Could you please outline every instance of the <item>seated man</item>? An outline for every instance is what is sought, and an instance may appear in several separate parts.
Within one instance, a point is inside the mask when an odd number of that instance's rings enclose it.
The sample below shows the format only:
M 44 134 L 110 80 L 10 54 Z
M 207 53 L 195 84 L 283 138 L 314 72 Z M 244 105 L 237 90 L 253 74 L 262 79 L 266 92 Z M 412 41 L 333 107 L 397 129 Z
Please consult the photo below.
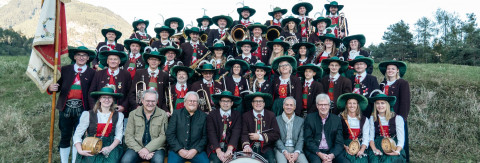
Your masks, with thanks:
M 148 160 L 152 163 L 163 163 L 164 161 L 166 140 L 165 131 L 168 121 L 168 117 L 165 111 L 157 107 L 158 94 L 155 90 L 147 89 L 142 93 L 142 100 L 143 106 L 140 106 L 136 109 L 130 112 L 130 120 L 127 125 L 125 132 L 125 142 L 128 148 L 122 159 L 121 163 L 127 163 Z
M 341 162 L 339 163 L 349 162 L 345 157 L 345 152 L 343 146 L 343 133 L 341 120 L 336 114 L 329 115 L 330 107 L 330 97 L 326 94 L 323 93 L 316 96 L 316 105 L 318 112 L 311 113 L 306 117 L 304 127 L 305 154 L 310 162 L 314 163 L 329 162 Z
M 190 91 L 185 96 L 185 107 L 179 110 L 174 111 L 169 122 L 166 134 L 169 146 L 168 163 L 178 163 L 187 161 L 205 163 L 209 162 L 208 158 L 204 150 L 206 146 L 207 141 L 206 126 L 206 120 L 207 114 L 198 109 L 199 96 L 196 92 Z
M 294 162 L 299 163 L 308 163 L 308 162 L 303 152 L 303 146 L 304 141 L 303 134 L 303 127 L 304 119 L 300 117 L 295 115 L 296 99 L 290 96 L 283 101 L 283 106 L 284 112 L 276 118 L 278 125 L 280 129 L 280 139 L 277 140 L 275 153 L 276 159 L 278 163 L 290 163 Z
M 278 140 L 280 136 L 279 129 L 275 115 L 272 111 L 264 109 L 271 107 L 272 103 L 272 96 L 266 93 L 256 92 L 257 93 L 250 94 L 245 97 L 246 103 L 252 105 L 253 107 L 252 111 L 245 112 L 242 117 L 242 130 L 241 139 L 243 150 L 243 152 L 254 152 L 259 154 L 265 158 L 269 162 L 275 162 L 275 155 L 273 149 L 277 140 Z

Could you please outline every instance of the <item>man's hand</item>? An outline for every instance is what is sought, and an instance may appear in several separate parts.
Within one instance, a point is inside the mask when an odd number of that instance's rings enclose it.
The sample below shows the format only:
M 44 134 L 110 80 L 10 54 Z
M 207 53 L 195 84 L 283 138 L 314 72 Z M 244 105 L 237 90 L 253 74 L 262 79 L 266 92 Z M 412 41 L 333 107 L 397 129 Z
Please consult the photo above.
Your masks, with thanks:
M 147 154 L 146 158 L 143 159 L 148 160 L 152 159 L 155 153 L 156 152 L 152 152 L 148 154 Z
M 117 111 L 119 112 L 123 112 L 124 111 L 124 107 L 120 105 L 117 106 Z
M 258 133 L 249 133 L 249 139 L 252 140 L 259 140 L 260 136 Z
M 146 157 L 150 152 L 147 150 L 149 149 L 143 148 L 138 152 L 139 156 L 143 159 L 146 159 Z
M 294 151 L 291 155 L 291 161 L 292 163 L 296 162 L 299 156 L 299 153 L 295 152 Z
M 55 83 L 55 84 L 48 85 L 50 86 L 48 88 L 50 92 L 57 92 L 58 90 L 59 84 Z
M 178 154 L 183 158 L 187 159 L 187 157 L 186 157 L 188 153 L 188 151 L 184 149 L 182 149 L 178 151 Z
M 217 157 L 223 162 L 226 160 L 225 155 L 226 154 L 222 151 L 221 150 L 219 147 L 216 151 Z
M 248 145 L 246 145 L 243 150 L 243 152 L 250 153 L 252 152 L 252 150 L 250 146 Z
M 188 152 L 186 158 L 187 159 L 191 159 L 197 154 L 197 150 L 193 149 L 192 149 L 188 150 Z

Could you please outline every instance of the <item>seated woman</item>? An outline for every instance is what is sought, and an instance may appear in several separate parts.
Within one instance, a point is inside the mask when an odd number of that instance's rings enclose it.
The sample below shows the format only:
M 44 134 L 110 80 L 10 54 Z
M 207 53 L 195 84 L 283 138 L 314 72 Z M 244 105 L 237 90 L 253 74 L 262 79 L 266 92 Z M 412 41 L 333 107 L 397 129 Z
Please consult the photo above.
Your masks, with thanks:
M 396 114 L 393 110 L 393 106 L 396 101 L 396 96 L 388 96 L 384 94 L 379 94 L 374 97 L 369 98 L 369 102 L 374 104 L 374 111 L 370 119 L 370 149 L 368 153 L 369 162 L 380 162 L 384 163 L 397 162 L 406 162 L 406 155 L 404 149 L 403 150 L 405 140 L 404 123 L 402 116 Z M 382 145 L 382 139 L 389 138 L 395 140 L 395 147 L 390 146 L 391 150 L 390 152 L 386 151 L 385 150 Z
M 338 98 L 337 107 L 339 110 L 343 110 L 340 115 L 342 122 L 343 130 L 344 146 L 346 153 L 346 158 L 352 162 L 363 163 L 367 163 L 368 159 L 366 156 L 366 148 L 368 148 L 370 139 L 370 123 L 368 118 L 363 115 L 361 111 L 365 110 L 368 105 L 368 100 L 363 96 L 358 94 L 352 93 L 347 93 L 342 95 Z M 352 149 L 349 148 L 352 147 Z
M 95 92 L 93 92 L 89 95 L 98 100 L 97 101 L 92 110 L 83 112 L 80 118 L 80 120 L 73 137 L 73 141 L 78 152 L 76 162 L 103 162 L 114 163 L 119 162 L 123 154 L 123 150 L 121 146 L 117 146 L 121 143 L 123 135 L 123 121 L 124 117 L 123 113 L 116 111 L 117 105 L 113 102 L 124 95 L 120 93 L 115 93 L 114 88 L 107 86 Z M 93 155 L 90 150 L 82 149 L 82 138 L 85 132 L 90 138 L 94 136 L 100 138 L 103 142 L 101 151 L 97 154 Z

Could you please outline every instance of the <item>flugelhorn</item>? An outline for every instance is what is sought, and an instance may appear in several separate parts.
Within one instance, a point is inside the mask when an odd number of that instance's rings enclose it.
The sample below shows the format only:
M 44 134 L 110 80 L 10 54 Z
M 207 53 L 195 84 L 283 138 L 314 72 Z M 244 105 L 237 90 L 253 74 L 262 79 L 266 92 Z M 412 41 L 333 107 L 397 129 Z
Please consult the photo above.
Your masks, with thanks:
M 205 110 L 206 109 L 202 107 L 208 106 L 207 107 L 209 113 L 212 109 L 211 108 L 210 100 L 208 96 L 208 93 L 203 89 L 203 85 L 201 85 L 201 89 L 198 90 L 197 93 L 202 92 L 204 94 L 203 98 L 200 98 L 199 101 L 199 106 L 200 104 L 203 109 L 201 110 Z M 213 88 L 213 83 L 212 86 Z
M 136 102 L 138 105 L 142 105 L 141 98 L 141 97 L 143 93 L 147 88 L 146 89 L 146 84 L 143 79 L 144 79 L 144 75 L 142 75 L 142 81 L 140 81 L 135 84 L 136 90 Z M 141 87 L 139 90 L 139 85 L 141 85 Z
M 266 32 L 265 37 L 267 40 L 268 41 L 272 41 L 277 38 L 280 37 L 282 29 L 280 26 L 272 25 L 268 27 Z

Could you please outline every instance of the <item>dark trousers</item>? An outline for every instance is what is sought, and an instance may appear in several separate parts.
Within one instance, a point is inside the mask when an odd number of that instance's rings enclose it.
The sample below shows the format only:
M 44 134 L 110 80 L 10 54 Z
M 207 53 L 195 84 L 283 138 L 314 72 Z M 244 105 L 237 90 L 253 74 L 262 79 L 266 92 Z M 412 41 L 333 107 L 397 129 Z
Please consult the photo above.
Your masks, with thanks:
M 218 157 L 216 153 L 211 153 L 209 157 L 210 162 L 213 163 L 222 163 L 222 162 Z
M 304 150 L 305 154 L 307 158 L 310 163 L 321 163 L 322 161 L 319 156 L 315 153 L 308 150 Z M 345 151 L 342 151 L 339 155 L 335 155 L 335 157 L 332 162 L 337 163 L 350 163 L 350 162 L 345 156 Z M 326 154 L 330 154 L 330 152 L 326 151 L 321 151 L 321 152 Z
M 183 158 L 177 153 L 171 150 L 170 150 L 168 154 L 168 162 L 171 163 L 179 163 L 187 161 L 189 161 L 193 163 L 208 163 L 209 161 L 209 160 L 207 156 L 205 151 L 198 153 L 191 159 L 189 160 Z
M 135 163 L 139 161 L 147 161 L 140 157 L 138 153 L 131 149 L 130 150 L 129 148 L 123 156 L 121 162 L 124 163 Z M 161 149 L 162 150 L 153 151 L 155 152 L 153 157 L 149 160 L 152 163 L 162 163 L 164 162 L 165 154 L 165 150 Z
M 66 107 L 64 111 L 60 111 L 59 114 L 59 123 L 58 121 L 59 128 L 61 132 L 61 136 L 59 144 L 59 148 L 67 148 L 71 146 L 70 143 L 71 139 L 76 128 L 78 124 L 80 116 L 75 115 L 73 114 L 69 114 L 69 116 L 67 118 L 65 111 L 66 110 L 70 108 Z
M 406 155 L 406 160 L 407 162 L 411 161 L 409 159 L 409 142 L 408 131 L 408 127 L 407 123 L 408 124 L 406 120 L 403 122 L 405 122 L 404 125 L 405 137 L 405 141 L 404 148 Z

